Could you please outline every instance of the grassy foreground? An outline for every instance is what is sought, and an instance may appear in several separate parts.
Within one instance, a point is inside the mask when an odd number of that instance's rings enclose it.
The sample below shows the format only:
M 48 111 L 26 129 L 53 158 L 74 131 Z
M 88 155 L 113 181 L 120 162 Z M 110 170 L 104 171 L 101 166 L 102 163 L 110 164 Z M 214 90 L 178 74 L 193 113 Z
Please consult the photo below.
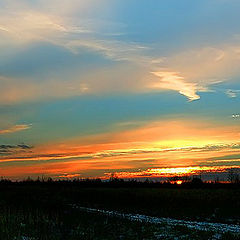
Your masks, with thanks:
M 138 213 L 153 216 L 202 221 L 221 222 L 239 224 L 240 220 L 240 190 L 237 188 L 216 188 L 212 189 L 206 188 L 191 188 L 173 187 L 169 188 L 127 187 L 103 187 L 89 186 L 85 187 L 72 184 L 32 184 L 27 183 L 18 185 L 10 184 L 0 185 L 0 239 L 7 240 L 15 240 L 62 239 L 144 239 L 239 239 L 239 237 L 227 233 L 219 235 L 212 232 L 190 230 L 184 227 L 177 226 L 173 227 L 136 222 L 117 218 L 83 212 L 72 208 L 71 204 L 102 209 L 108 209 L 121 211 L 129 213 Z
M 86 213 L 74 211 L 70 211 L 50 213 L 35 209 L 11 211 L 9 208 L 5 211 L 1 211 L 0 232 L 0 239 L 9 240 L 73 240 L 77 239 L 90 240 L 104 240 L 127 239 L 132 240 L 136 239 L 140 240 L 163 239 L 169 240 L 174 239 L 189 239 L 204 240 L 208 239 L 235 240 L 240 239 L 238 236 L 229 233 L 223 234 L 217 234 L 213 232 L 200 231 L 190 230 L 184 227 L 179 226 L 173 227 L 128 221 L 127 220 Z

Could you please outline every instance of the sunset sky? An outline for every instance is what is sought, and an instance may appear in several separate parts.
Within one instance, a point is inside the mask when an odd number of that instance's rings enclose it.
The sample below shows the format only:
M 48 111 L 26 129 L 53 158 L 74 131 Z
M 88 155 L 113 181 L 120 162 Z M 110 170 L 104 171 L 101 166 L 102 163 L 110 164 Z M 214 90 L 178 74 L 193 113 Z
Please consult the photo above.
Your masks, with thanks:
M 240 164 L 240 30 L 240 0 L 158 0 L 0 0 L 0 176 L 13 179 L 42 176 L 57 178 L 94 177 L 108 178 L 113 172 L 120 177 L 160 177 L 202 172 L 225 172 L 230 168 L 238 168 Z

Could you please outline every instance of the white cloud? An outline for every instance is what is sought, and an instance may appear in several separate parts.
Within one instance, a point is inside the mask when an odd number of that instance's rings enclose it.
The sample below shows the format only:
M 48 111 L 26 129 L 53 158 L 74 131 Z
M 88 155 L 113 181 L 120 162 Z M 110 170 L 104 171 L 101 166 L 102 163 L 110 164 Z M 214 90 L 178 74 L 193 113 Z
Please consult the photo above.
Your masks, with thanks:
M 229 89 L 226 91 L 226 95 L 231 98 L 235 98 L 239 95 L 237 94 L 240 94 L 240 90 L 237 90 Z
M 166 57 L 162 59 L 162 63 L 165 67 L 164 70 L 156 68 L 152 73 L 161 79 L 152 83 L 150 87 L 154 88 L 175 90 L 184 95 L 190 100 L 195 100 L 200 98 L 197 92 L 209 91 L 214 92 L 213 85 L 228 81 L 228 82 L 240 73 L 239 66 L 239 60 L 238 46 L 226 45 L 215 47 L 206 47 L 198 49 L 189 50 Z M 236 97 L 238 93 L 238 90 L 227 90 L 226 93 L 229 97 Z
M 150 86 L 151 88 L 168 89 L 177 91 L 181 94 L 186 96 L 190 101 L 199 99 L 200 98 L 198 94 L 197 96 L 197 90 L 199 90 L 197 84 L 193 83 L 189 83 L 184 81 L 184 77 L 180 76 L 179 73 L 173 72 L 151 72 L 155 75 L 161 79 L 158 82 L 154 83 Z
M 236 118 L 234 119 L 239 118 L 240 118 L 240 114 L 232 114 L 232 118 Z

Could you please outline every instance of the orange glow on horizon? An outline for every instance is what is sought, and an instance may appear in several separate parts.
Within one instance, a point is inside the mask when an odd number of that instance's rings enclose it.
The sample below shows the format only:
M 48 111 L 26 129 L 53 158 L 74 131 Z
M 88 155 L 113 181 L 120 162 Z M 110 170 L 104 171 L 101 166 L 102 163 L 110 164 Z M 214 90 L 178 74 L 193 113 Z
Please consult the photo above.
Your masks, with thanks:
M 235 168 L 239 169 L 240 167 L 238 166 L 207 166 L 203 167 L 195 166 L 197 167 L 173 168 L 162 168 L 150 169 L 134 172 L 118 172 L 114 173 L 116 177 L 121 178 L 150 178 L 160 178 L 158 177 L 164 178 L 168 178 L 177 176 L 180 177 L 195 175 L 200 175 L 206 173 L 218 173 L 227 172 L 230 168 Z M 111 175 L 113 173 L 105 173 L 105 175 L 104 179 L 108 179 Z
M 106 180 L 113 171 L 120 178 L 164 177 L 181 176 L 188 176 L 192 174 L 197 174 L 201 172 L 222 171 L 228 167 L 233 167 L 240 159 L 224 159 L 224 156 L 232 155 L 236 155 L 240 153 L 239 133 L 239 127 L 228 126 L 222 127 L 211 124 L 196 122 L 192 123 L 188 121 L 164 121 L 148 124 L 134 129 L 118 131 L 102 134 L 98 134 L 86 137 L 67 139 L 62 142 L 57 142 L 34 146 L 31 150 L 17 151 L 4 155 L 0 155 L 0 163 L 4 165 L 0 169 L 0 175 L 6 177 L 15 178 L 25 176 L 40 176 L 45 174 L 52 177 L 73 176 L 76 174 L 89 177 L 100 177 Z M 223 166 L 217 167 L 216 165 L 227 164 L 227 162 L 232 161 L 231 166 Z M 147 169 L 137 171 L 135 169 Z

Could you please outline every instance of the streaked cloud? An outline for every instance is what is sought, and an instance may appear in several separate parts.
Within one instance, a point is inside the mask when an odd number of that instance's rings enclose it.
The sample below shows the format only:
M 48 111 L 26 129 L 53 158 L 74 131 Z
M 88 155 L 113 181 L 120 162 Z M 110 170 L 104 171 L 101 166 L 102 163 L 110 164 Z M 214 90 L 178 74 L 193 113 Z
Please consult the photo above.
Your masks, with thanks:
M 237 90 L 229 89 L 226 91 L 226 95 L 231 98 L 235 98 L 240 94 L 240 90 Z
M 32 148 L 33 147 L 26 144 L 22 144 L 14 145 L 1 144 L 3 145 L 0 145 L 0 153 L 1 157 L 0 158 L 4 156 L 9 156 L 14 154 L 18 154 L 24 152 L 26 154 L 28 154 L 31 150 Z
M 68 1 L 68 4 L 64 1 L 60 4 L 53 1 L 49 2 L 43 1 L 39 1 L 35 4 L 31 4 L 30 2 L 26 1 L 18 2 L 20 1 L 5 1 L 4 5 L 1 10 L 1 14 L 0 18 L 1 22 L 0 27 L 0 33 L 7 34 L 15 41 L 21 43 L 25 43 L 35 41 L 46 41 L 51 42 L 55 44 L 62 45 L 66 42 L 69 36 L 64 36 L 67 34 L 74 34 L 89 33 L 89 30 L 80 24 L 73 24 L 69 19 L 72 13 L 77 9 L 86 8 L 94 3 L 89 3 L 87 4 L 72 0 Z M 56 9 L 56 5 L 58 6 Z
M 240 162 L 240 153 L 236 154 L 226 155 L 222 156 L 209 158 L 208 161 L 215 162 L 215 160 L 239 160 Z
M 127 79 L 128 85 L 126 85 L 126 80 L 118 81 L 119 91 L 124 92 L 136 92 L 141 93 L 154 91 L 171 90 L 176 91 L 185 96 L 191 101 L 200 99 L 199 92 L 216 91 L 212 86 L 219 83 L 229 81 L 229 79 L 239 73 L 238 63 L 239 59 L 239 46 L 232 43 L 230 38 L 229 43 L 217 44 L 213 47 L 208 45 L 198 48 L 180 49 L 173 54 L 166 54 L 162 55 L 156 44 L 138 43 L 134 41 L 119 38 L 119 36 L 113 34 L 119 32 L 121 23 L 118 24 L 113 21 L 107 21 L 98 16 L 93 16 L 86 13 L 97 6 L 103 11 L 110 11 L 110 1 L 99 2 L 94 0 L 87 3 L 71 0 L 70 2 L 64 1 L 60 4 L 56 2 L 38 1 L 36 3 L 12 1 L 6 1 L 3 5 L 0 16 L 0 33 L 3 37 L 3 48 L 10 44 L 15 45 L 23 44 L 24 48 L 28 48 L 30 43 L 47 42 L 69 50 L 73 53 L 81 55 L 84 50 L 99 54 L 103 57 L 119 63 L 117 73 L 106 71 L 100 81 L 94 78 L 90 73 L 89 77 L 84 74 L 84 85 L 88 85 L 89 81 L 92 86 L 83 87 L 79 91 L 80 81 L 78 76 L 82 76 L 82 73 L 74 69 L 71 72 L 70 76 L 63 76 L 68 79 L 67 83 L 60 77 L 52 81 L 50 72 L 48 80 L 36 83 L 34 80 L 19 79 L 13 80 L 13 84 L 9 83 L 5 83 L 8 89 L 9 94 L 3 94 L 3 102 L 7 102 L 28 101 L 34 99 L 41 100 L 40 93 L 45 92 L 44 98 L 55 98 L 76 96 L 81 95 L 83 91 L 86 94 L 110 93 L 114 90 L 115 83 L 113 74 L 122 74 L 122 62 L 126 62 L 126 66 L 130 63 L 133 69 Z M 238 90 L 227 90 L 226 94 L 231 97 L 237 97 Z M 20 90 L 18 86 L 19 82 L 24 85 L 26 90 Z M 108 35 L 102 34 L 104 28 L 108 29 Z M 141 73 L 143 80 L 139 80 L 139 73 Z M 59 88 L 51 87 L 51 82 Z M 98 69 L 94 69 L 96 73 L 98 76 Z M 13 101 L 13 97 L 18 100 Z M 54 7 L 57 3 L 58 8 Z M 78 11 L 83 14 L 77 14 Z M 122 79 L 127 78 L 124 75 Z M 114 82 L 111 86 L 110 82 Z
M 24 144 L 20 144 L 16 145 L 0 145 L 0 149 L 18 149 L 16 148 L 24 149 L 28 149 L 33 148 L 31 146 Z
M 184 81 L 184 77 L 180 76 L 178 73 L 174 72 L 151 72 L 155 75 L 160 78 L 160 81 L 155 83 L 150 86 L 151 88 L 166 89 L 178 91 L 179 93 L 185 95 L 190 101 L 199 99 L 200 97 L 197 93 L 198 90 L 203 90 L 200 87 L 199 89 L 196 83 L 188 83 Z
M 106 134 L 101 134 L 93 136 L 88 136 L 76 139 L 65 139 L 63 143 L 46 144 L 41 146 L 37 146 L 31 149 L 24 145 L 20 145 L 13 147 L 6 145 L 3 146 L 0 158 L 0 164 L 6 169 L 1 172 L 6 174 L 8 164 L 18 169 L 18 174 L 25 169 L 26 171 L 31 170 L 35 167 L 36 174 L 48 173 L 50 169 L 60 176 L 68 174 L 86 174 L 91 171 L 109 169 L 127 169 L 129 170 L 141 168 L 150 168 L 182 167 L 199 165 L 204 166 L 209 165 L 214 167 L 219 159 L 212 160 L 212 158 L 221 157 L 228 155 L 239 154 L 240 146 L 236 134 L 239 130 L 238 128 L 209 125 L 200 123 L 196 124 L 175 122 L 155 122 L 151 124 L 146 124 L 135 129 L 122 130 Z M 22 167 L 26 164 L 26 168 Z
M 17 132 L 29 129 L 32 127 L 32 124 L 20 124 L 18 125 L 10 126 L 9 128 L 3 129 L 0 130 L 0 134 L 8 134 Z
M 4 155 L 0 158 L 0 162 L 17 161 L 47 161 L 56 160 L 54 161 L 62 160 L 71 161 L 75 159 L 75 161 L 82 160 L 80 161 L 91 160 L 95 161 L 98 159 L 102 159 L 123 157 L 132 157 L 141 158 L 144 154 L 144 160 L 134 160 L 134 162 L 137 161 L 147 162 L 151 160 L 145 159 L 145 156 L 149 156 L 154 155 L 156 158 L 156 154 L 177 153 L 198 153 L 222 151 L 230 151 L 234 150 L 239 151 L 240 149 L 240 143 L 234 143 L 230 144 L 207 145 L 201 147 L 197 146 L 193 146 L 170 148 L 156 148 L 158 147 L 150 148 L 126 149 L 107 150 L 101 151 L 92 150 L 92 152 L 76 151 L 61 152 L 49 153 L 45 153 L 39 154 L 39 149 L 36 149 L 27 153 L 25 151 L 23 155 L 9 155 L 9 153 L 14 154 L 16 149 L 27 150 L 32 149 L 32 147 L 24 144 L 14 145 L 0 145 L 1 153 Z M 52 148 L 51 152 L 55 150 Z M 83 148 L 80 145 L 79 148 Z M 6 153 L 6 156 L 3 154 Z
M 156 178 L 167 178 L 175 176 L 185 176 L 198 175 L 202 175 L 212 173 L 210 174 L 223 173 L 228 173 L 230 169 L 238 169 L 239 171 L 240 166 L 231 166 L 233 167 L 225 166 L 202 166 L 204 167 L 198 166 L 193 166 L 191 167 L 187 167 L 167 168 L 155 168 L 144 170 L 137 171 L 133 172 L 129 171 L 123 172 L 119 171 L 114 173 L 115 176 L 121 178 L 147 178 L 151 177 Z M 112 173 L 105 173 L 105 178 L 109 178 L 110 177 Z
M 232 78 L 240 73 L 238 67 L 239 61 L 238 46 L 229 44 L 229 45 L 222 44 L 215 47 L 205 47 L 197 49 L 188 49 L 182 52 L 176 53 L 177 54 L 165 58 L 162 64 L 166 68 L 152 72 L 161 80 L 150 85 L 154 88 L 163 88 L 177 91 L 186 96 L 190 100 L 196 100 L 200 98 L 198 92 L 213 92 L 217 90 L 214 85 L 220 84 L 224 82 L 229 82 Z M 226 94 L 231 97 L 236 97 L 238 91 L 231 90 L 227 90 Z
M 100 152 L 97 153 L 93 155 L 96 158 L 114 157 L 127 155 L 142 154 L 160 153 L 169 152 L 209 152 L 213 151 L 230 150 L 240 149 L 240 143 L 235 143 L 233 144 L 220 144 L 214 145 L 214 144 L 202 146 L 201 147 L 197 146 L 178 147 L 176 148 L 150 148 L 140 149 L 120 150 L 111 150 Z
M 128 61 L 138 63 L 143 63 L 147 64 L 151 59 L 150 57 L 144 56 L 144 50 L 148 50 L 148 47 L 131 42 L 125 42 L 113 40 L 93 39 L 89 39 L 85 40 L 77 40 L 69 41 L 66 45 L 67 48 L 76 53 L 80 52 L 79 51 L 78 49 L 83 47 L 103 54 L 106 57 L 112 59 L 116 61 Z

